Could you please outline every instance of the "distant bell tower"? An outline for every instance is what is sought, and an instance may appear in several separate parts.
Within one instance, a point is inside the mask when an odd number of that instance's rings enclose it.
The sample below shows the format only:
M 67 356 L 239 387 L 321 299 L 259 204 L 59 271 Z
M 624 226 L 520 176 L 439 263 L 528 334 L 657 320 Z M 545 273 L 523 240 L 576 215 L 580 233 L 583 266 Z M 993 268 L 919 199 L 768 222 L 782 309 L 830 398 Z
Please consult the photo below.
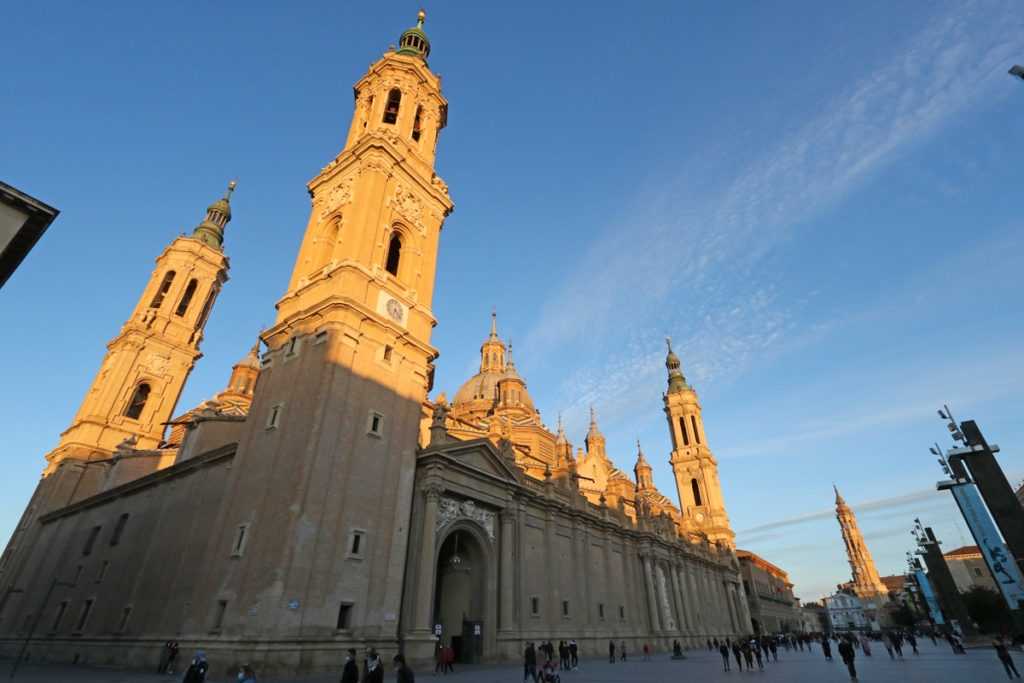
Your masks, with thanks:
M 138 449 L 152 449 L 158 446 L 190 371 L 201 354 L 199 350 L 203 329 L 220 289 L 227 280 L 228 260 L 222 250 L 225 227 L 231 218 L 230 196 L 236 184 L 231 181 L 226 194 L 208 207 L 205 220 L 196 227 L 192 234 L 176 238 L 156 260 L 156 266 L 133 312 L 118 334 L 108 344 L 103 362 L 70 427 L 62 433 L 59 445 L 46 456 L 48 462 L 44 475 L 49 475 L 66 459 L 88 461 L 105 458 L 127 439 Z
M 836 517 L 839 522 L 852 574 L 852 588 L 855 594 L 861 597 L 885 596 L 889 593 L 881 580 L 871 554 L 867 547 L 853 512 L 834 485 L 836 512 Z
M 685 528 L 690 531 L 703 532 L 712 541 L 721 541 L 733 548 L 735 535 L 730 526 L 719 481 L 716 461 L 706 442 L 700 406 L 696 392 L 687 382 L 681 370 L 681 363 L 671 346 L 671 340 L 667 340 L 668 346 L 666 365 L 668 372 L 668 389 L 662 398 L 673 445 L 670 461 L 676 481 L 679 500 Z
M 354 112 L 343 149 L 307 185 L 312 207 L 288 285 L 278 303 L 275 323 L 261 334 L 266 346 L 245 433 L 239 444 L 236 491 L 254 493 L 233 497 L 225 521 L 228 538 L 238 524 L 253 524 L 240 568 L 222 588 L 230 603 L 223 614 L 224 633 L 242 633 L 251 622 L 250 605 L 301 604 L 273 618 L 274 632 L 283 638 L 345 629 L 360 644 L 397 637 L 420 424 L 437 351 L 430 343 L 436 320 L 432 307 L 439 240 L 444 220 L 453 209 L 446 185 L 434 172 L 436 143 L 448 113 L 439 78 L 426 64 L 430 49 L 421 11 L 416 25 L 401 34 L 398 49 L 385 52 L 354 85 Z

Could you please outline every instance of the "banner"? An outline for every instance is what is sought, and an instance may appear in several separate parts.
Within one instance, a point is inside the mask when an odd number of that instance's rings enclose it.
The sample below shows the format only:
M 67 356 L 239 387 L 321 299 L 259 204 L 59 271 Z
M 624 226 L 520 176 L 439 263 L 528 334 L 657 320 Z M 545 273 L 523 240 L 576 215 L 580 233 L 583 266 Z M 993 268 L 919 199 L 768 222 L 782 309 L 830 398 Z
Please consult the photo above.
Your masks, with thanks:
M 952 486 L 951 491 L 991 573 L 1010 609 L 1018 609 L 1024 599 L 1024 579 L 1008 548 L 1002 539 L 981 497 L 976 485 L 971 482 Z
M 942 625 L 945 623 L 937 598 L 923 569 L 915 569 L 914 574 L 916 581 L 927 606 L 932 620 L 935 625 Z

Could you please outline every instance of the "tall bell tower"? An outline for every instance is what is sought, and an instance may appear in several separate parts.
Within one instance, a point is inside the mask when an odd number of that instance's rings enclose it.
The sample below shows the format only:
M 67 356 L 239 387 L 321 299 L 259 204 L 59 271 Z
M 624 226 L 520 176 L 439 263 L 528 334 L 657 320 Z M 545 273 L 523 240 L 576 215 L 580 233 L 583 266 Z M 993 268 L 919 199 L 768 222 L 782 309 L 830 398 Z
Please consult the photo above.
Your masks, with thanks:
M 84 461 L 106 458 L 121 443 L 130 438 L 138 449 L 153 449 L 159 444 L 189 373 L 201 354 L 199 349 L 204 327 L 214 302 L 227 278 L 228 260 L 222 251 L 224 230 L 231 218 L 230 195 L 234 188 L 232 181 L 226 194 L 208 207 L 205 220 L 196 227 L 192 234 L 176 238 L 156 260 L 156 266 L 134 310 L 119 332 L 108 344 L 104 360 L 71 425 L 62 433 L 59 445 L 45 456 L 48 462 L 44 475 L 50 474 L 67 458 Z
M 670 460 L 676 481 L 680 507 L 687 530 L 705 533 L 712 542 L 721 541 L 733 548 L 735 534 L 731 529 L 722 494 L 715 459 L 706 442 L 700 407 L 696 393 L 686 380 L 681 370 L 681 363 L 671 346 L 671 340 L 667 340 L 668 350 L 666 365 L 668 372 L 668 391 L 663 395 L 664 407 L 673 443 L 673 449 Z
M 231 560 L 240 566 L 222 586 L 224 633 L 264 627 L 282 638 L 310 633 L 345 633 L 351 644 L 392 641 L 397 634 L 420 421 L 438 351 L 429 342 L 436 322 L 432 307 L 439 239 L 445 217 L 454 209 L 445 184 L 434 172 L 435 147 L 448 113 L 439 78 L 426 64 L 430 49 L 421 11 L 416 25 L 401 34 L 399 48 L 385 52 L 354 85 L 354 114 L 343 150 L 308 183 L 311 211 L 287 289 L 277 304 L 276 322 L 261 335 L 267 345 L 244 436 L 240 440 L 233 491 L 224 522 L 223 543 L 229 545 L 238 525 L 249 525 L 245 553 Z

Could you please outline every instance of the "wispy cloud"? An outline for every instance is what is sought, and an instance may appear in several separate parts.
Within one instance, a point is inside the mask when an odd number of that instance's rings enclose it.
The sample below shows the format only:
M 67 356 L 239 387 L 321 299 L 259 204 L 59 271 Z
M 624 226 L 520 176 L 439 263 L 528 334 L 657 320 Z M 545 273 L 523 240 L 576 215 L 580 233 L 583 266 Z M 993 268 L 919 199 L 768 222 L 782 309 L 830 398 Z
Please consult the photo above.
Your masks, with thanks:
M 580 259 L 562 287 L 547 302 L 525 345 L 531 358 L 573 341 L 575 347 L 601 348 L 601 360 L 573 373 L 562 388 L 567 420 L 582 419 L 587 404 L 598 398 L 606 415 L 626 417 L 640 406 L 663 362 L 661 334 L 676 331 L 689 378 L 703 385 L 733 376 L 792 336 L 799 301 L 781 302 L 767 275 L 758 270 L 766 254 L 813 216 L 842 199 L 900 153 L 976 102 L 993 99 L 992 83 L 1005 77 L 1005 63 L 1024 49 L 1012 2 L 980 2 L 956 5 L 933 18 L 886 62 L 850 81 L 802 125 L 744 165 L 741 171 L 709 187 L 696 164 L 682 171 L 675 181 L 646 196 L 637 197 L 629 219 L 618 222 Z

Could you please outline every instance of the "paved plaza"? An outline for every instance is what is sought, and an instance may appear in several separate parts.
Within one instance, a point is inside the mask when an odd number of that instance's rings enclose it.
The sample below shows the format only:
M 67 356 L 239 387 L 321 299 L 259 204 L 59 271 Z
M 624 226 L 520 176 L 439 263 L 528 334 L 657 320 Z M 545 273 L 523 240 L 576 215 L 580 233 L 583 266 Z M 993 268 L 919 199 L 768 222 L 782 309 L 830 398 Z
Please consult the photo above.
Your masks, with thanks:
M 804 681 L 817 683 L 844 682 L 849 680 L 845 667 L 836 655 L 831 663 L 826 661 L 816 645 L 812 653 L 781 650 L 778 663 L 766 664 L 764 672 L 723 672 L 719 655 L 705 651 L 689 653 L 686 661 L 672 661 L 665 655 L 653 656 L 650 661 L 632 660 L 614 665 L 602 660 L 582 661 L 579 672 L 562 672 L 562 683 L 623 683 L 680 681 L 685 682 L 714 683 L 754 680 L 769 683 Z M 1003 669 L 991 648 L 970 650 L 966 656 L 954 655 L 944 643 L 934 648 L 927 639 L 920 646 L 921 655 L 891 661 L 880 643 L 873 650 L 873 657 L 858 656 L 856 662 L 860 681 L 883 683 L 988 683 L 1007 679 Z M 181 677 L 80 667 L 38 666 L 29 664 L 20 670 L 15 680 L 30 683 L 151 683 L 180 681 Z M 416 672 L 419 681 L 448 681 L 452 683 L 501 682 L 518 683 L 523 680 L 521 666 L 506 665 L 499 667 L 460 667 L 454 675 L 436 676 L 431 672 Z M 341 671 L 336 675 L 298 678 L 296 683 L 336 683 Z M 1019 670 L 1024 670 L 1024 654 L 1015 651 L 1013 655 Z M 228 678 L 210 677 L 210 683 L 230 683 Z M 6 676 L 10 661 L 2 661 L 0 675 Z M 260 677 L 261 683 L 286 680 Z M 384 680 L 393 681 L 395 676 L 389 675 Z

